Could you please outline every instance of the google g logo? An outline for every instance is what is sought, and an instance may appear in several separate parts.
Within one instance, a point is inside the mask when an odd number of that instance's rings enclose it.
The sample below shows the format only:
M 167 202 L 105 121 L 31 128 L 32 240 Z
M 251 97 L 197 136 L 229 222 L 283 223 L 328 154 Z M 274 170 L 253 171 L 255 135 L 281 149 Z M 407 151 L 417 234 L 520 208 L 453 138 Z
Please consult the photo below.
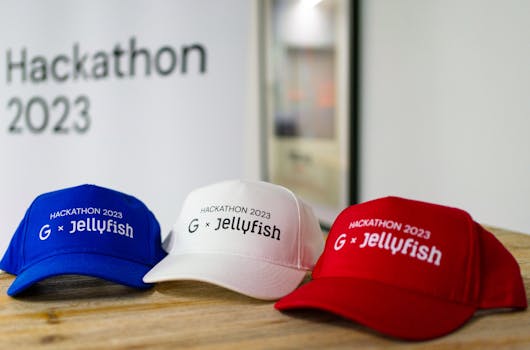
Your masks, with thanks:
M 340 234 L 337 238 L 334 245 L 334 250 L 337 251 L 341 249 L 342 249 L 345 244 L 347 235 L 344 233 L 342 234 Z
M 47 224 L 40 229 L 39 236 L 40 240 L 44 241 L 45 240 L 50 236 L 51 232 L 50 226 L 51 225 Z

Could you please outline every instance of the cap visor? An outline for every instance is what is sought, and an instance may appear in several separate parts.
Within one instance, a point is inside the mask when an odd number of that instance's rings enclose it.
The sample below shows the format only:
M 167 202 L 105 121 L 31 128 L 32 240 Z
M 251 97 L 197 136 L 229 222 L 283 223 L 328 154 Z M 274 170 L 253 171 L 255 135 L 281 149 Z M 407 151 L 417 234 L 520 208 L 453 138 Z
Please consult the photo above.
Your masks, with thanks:
M 306 275 L 306 271 L 300 270 L 242 256 L 222 254 L 197 254 L 168 255 L 151 270 L 144 278 L 144 282 L 157 282 L 173 280 L 196 280 L 215 284 L 223 287 L 254 298 L 266 300 L 274 300 L 286 295 L 294 290 L 301 282 Z
M 447 334 L 459 327 L 474 314 L 475 308 L 467 305 L 449 302 L 438 298 L 416 293 L 376 282 L 364 280 L 347 278 L 322 278 L 311 281 L 280 300 L 275 304 L 275 308 L 282 310 L 305 308 L 315 308 L 325 310 L 342 316 L 374 329 L 384 334 L 399 338 L 411 340 L 427 340 Z
M 55 256 L 42 260 L 20 273 L 8 289 L 7 294 L 13 296 L 21 292 L 35 283 L 49 277 L 67 274 L 73 274 L 90 276 L 100 278 L 135 288 L 148 288 L 152 286 L 143 282 L 142 277 L 149 271 L 150 266 L 109 256 L 86 253 L 69 253 Z

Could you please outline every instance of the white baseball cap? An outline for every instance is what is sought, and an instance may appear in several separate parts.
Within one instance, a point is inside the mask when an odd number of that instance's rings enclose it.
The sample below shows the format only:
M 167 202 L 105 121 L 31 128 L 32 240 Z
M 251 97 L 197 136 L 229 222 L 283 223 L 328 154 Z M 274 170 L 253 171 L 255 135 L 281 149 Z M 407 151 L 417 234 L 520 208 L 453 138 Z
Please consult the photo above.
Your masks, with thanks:
M 286 188 L 265 182 L 234 180 L 214 184 L 194 190 L 187 196 L 178 219 L 167 239 L 166 249 L 169 254 L 144 276 L 143 280 L 147 283 L 174 280 L 197 280 L 212 283 L 258 299 L 273 300 L 281 298 L 294 290 L 304 278 L 307 271 L 312 269 L 323 250 L 324 240 L 318 221 L 309 207 Z

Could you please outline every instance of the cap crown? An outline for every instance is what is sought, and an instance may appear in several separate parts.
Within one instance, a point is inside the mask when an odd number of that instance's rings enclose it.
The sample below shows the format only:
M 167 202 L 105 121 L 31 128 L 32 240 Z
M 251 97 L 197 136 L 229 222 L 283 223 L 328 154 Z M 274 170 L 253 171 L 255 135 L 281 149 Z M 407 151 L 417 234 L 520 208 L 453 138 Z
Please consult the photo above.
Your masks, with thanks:
M 153 265 L 165 255 L 160 245 L 160 227 L 155 217 L 142 202 L 131 196 L 112 190 L 92 185 L 82 185 L 40 195 L 34 200 L 16 231 L 0 266 L 9 273 L 18 274 L 26 268 L 46 258 L 61 254 L 76 253 L 90 253 L 111 256 L 147 265 Z
M 323 248 L 323 236 L 318 223 L 311 210 L 291 192 L 283 187 L 264 182 L 256 182 L 235 180 L 223 182 L 204 187 L 191 192 L 185 200 L 179 217 L 173 229 L 169 247 L 170 255 L 201 253 L 217 253 L 243 256 L 298 269 L 312 269 Z
M 469 214 L 461 210 L 422 202 L 393 197 L 387 197 L 349 207 L 340 214 L 334 223 L 329 234 L 324 253 L 318 262 L 313 272 L 313 279 L 328 277 L 351 277 L 364 279 L 394 286 L 418 293 L 467 304 L 476 304 L 480 287 L 479 275 L 479 252 L 474 223 Z

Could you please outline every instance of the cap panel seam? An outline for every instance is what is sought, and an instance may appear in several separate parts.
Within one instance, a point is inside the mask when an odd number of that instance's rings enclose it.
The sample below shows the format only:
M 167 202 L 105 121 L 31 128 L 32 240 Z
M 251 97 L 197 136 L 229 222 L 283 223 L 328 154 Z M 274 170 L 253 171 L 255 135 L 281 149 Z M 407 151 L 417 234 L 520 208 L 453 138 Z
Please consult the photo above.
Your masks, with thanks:
M 23 239 L 21 256 L 22 254 L 22 263 L 21 268 L 25 266 L 26 264 L 26 239 L 28 235 L 29 220 L 32 215 L 31 214 L 34 207 L 40 196 L 38 196 L 30 205 L 29 209 L 27 211 L 27 215 L 24 215 L 23 222 L 24 220 Z
M 147 233 L 149 236 L 147 240 L 148 244 L 149 254 L 149 261 L 150 263 L 156 260 L 154 256 L 155 252 L 153 248 L 152 243 L 154 232 L 152 232 L 152 228 L 153 229 L 149 214 L 149 210 L 145 207 L 143 203 L 142 203 L 141 207 L 145 212 L 144 219 L 146 220 L 147 224 Z
M 149 267 L 154 266 L 150 264 L 146 264 L 143 262 L 139 262 L 138 260 L 134 260 L 121 257 L 114 255 L 97 252 L 93 250 L 85 249 L 87 250 L 65 250 L 55 251 L 54 253 L 40 258 L 27 265 L 25 264 L 18 274 L 22 273 L 29 268 L 34 266 L 38 264 L 42 261 L 51 258 L 63 255 L 76 254 L 87 254 L 105 256 L 109 257 L 142 265 Z
M 379 284 L 382 286 L 394 288 L 413 294 L 423 296 L 430 298 L 461 305 L 474 307 L 478 310 L 478 304 L 473 300 L 468 302 L 464 302 L 447 298 L 444 298 L 440 296 L 429 294 L 424 292 L 398 286 L 367 278 L 355 277 L 328 276 L 324 277 L 313 278 L 309 283 L 314 280 L 333 279 L 341 280 L 345 280 L 349 279 L 356 280 L 367 281 L 371 283 Z
M 301 207 L 298 199 L 296 195 L 289 189 L 282 186 L 280 187 L 284 189 L 284 190 L 288 192 L 292 197 L 293 198 L 297 208 L 298 223 L 297 236 L 297 268 L 302 268 L 302 232 Z
M 465 298 L 470 301 L 475 301 L 475 283 L 477 278 L 476 271 L 477 265 L 476 267 L 477 260 L 479 264 L 478 268 L 480 268 L 480 259 L 479 253 L 479 249 L 478 232 L 475 231 L 474 222 L 468 213 L 466 213 L 468 226 L 468 231 L 469 247 L 468 252 L 469 252 L 467 261 L 465 286 L 464 288 Z
M 176 254 L 168 254 L 168 256 L 173 256 L 194 255 L 207 254 L 217 255 L 234 256 L 247 258 L 258 261 L 261 261 L 281 266 L 295 269 L 300 270 L 304 270 L 308 271 L 312 268 L 303 266 L 296 264 L 291 264 L 278 262 L 278 260 L 274 258 L 270 257 L 257 257 L 253 255 L 249 255 L 234 253 L 228 253 L 224 251 L 218 250 L 211 250 L 207 251 L 192 251 L 180 252 Z

